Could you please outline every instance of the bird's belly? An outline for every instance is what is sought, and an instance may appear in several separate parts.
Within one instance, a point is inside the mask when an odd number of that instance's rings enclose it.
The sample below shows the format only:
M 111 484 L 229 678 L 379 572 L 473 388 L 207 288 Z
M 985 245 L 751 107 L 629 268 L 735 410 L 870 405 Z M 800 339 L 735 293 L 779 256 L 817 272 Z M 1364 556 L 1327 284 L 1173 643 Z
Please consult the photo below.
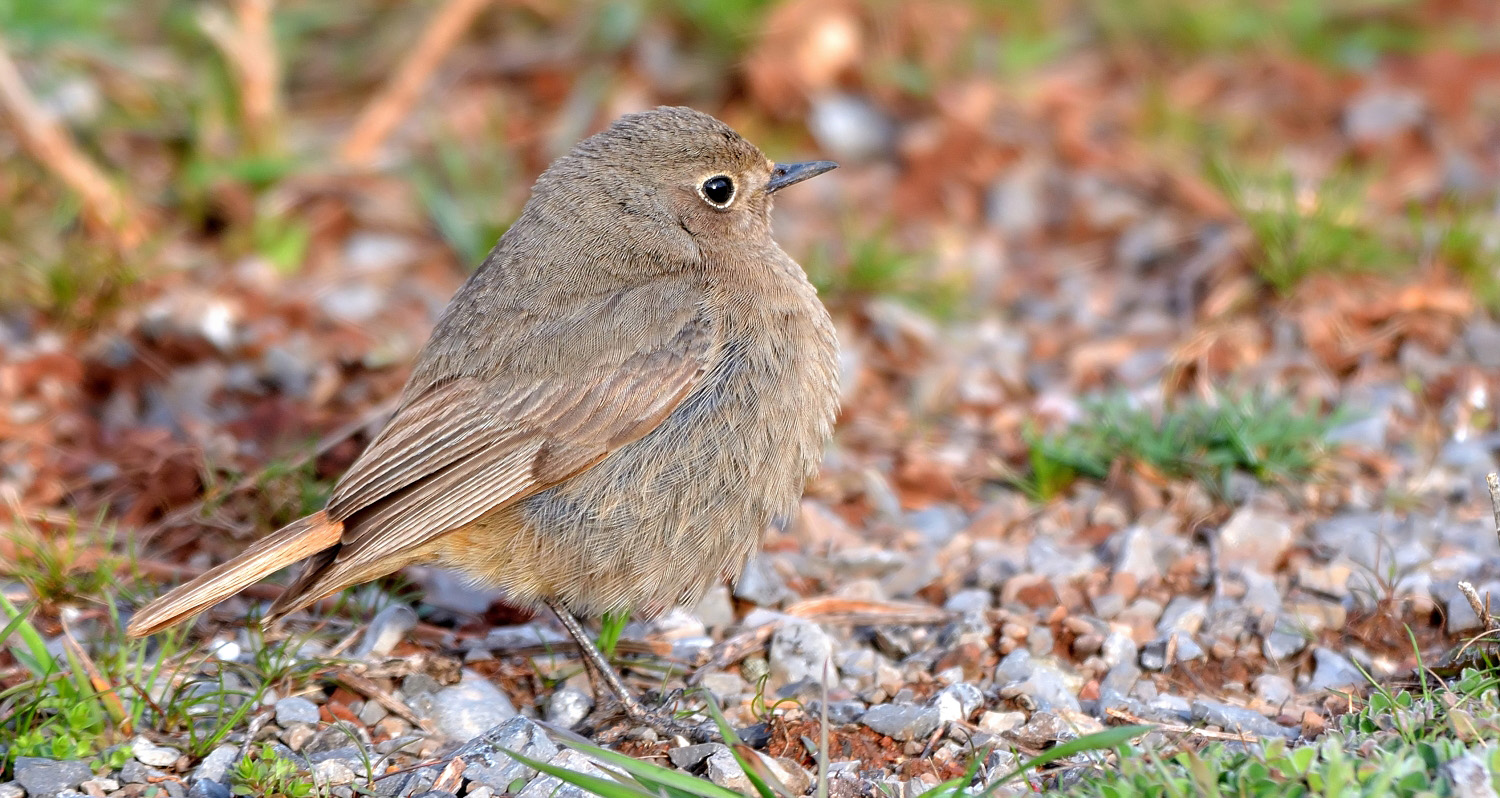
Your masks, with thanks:
M 650 616 L 674 605 L 695 603 L 714 583 L 738 577 L 769 524 L 784 519 L 796 504 L 807 469 L 808 435 L 816 436 L 822 423 L 816 403 L 798 402 L 784 374 L 764 374 L 768 364 L 742 360 L 729 369 L 718 369 L 657 428 L 579 475 L 445 537 L 443 558 L 481 581 L 503 587 L 520 603 L 555 597 L 575 612 L 590 615 L 622 609 Z

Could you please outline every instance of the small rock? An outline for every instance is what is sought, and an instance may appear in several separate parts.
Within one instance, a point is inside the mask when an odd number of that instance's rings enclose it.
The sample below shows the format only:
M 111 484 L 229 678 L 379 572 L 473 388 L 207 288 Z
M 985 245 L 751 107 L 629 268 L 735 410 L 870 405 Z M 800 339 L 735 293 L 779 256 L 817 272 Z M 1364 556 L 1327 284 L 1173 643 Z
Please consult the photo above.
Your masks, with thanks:
M 1012 732 L 1011 737 L 1025 746 L 1041 749 L 1049 747 L 1054 743 L 1075 738 L 1079 736 L 1068 721 L 1056 714 L 1044 711 L 1038 711 L 1033 713 L 1028 722 Z
M 360 642 L 351 653 L 352 658 L 363 660 L 371 660 L 388 656 L 395 646 L 414 629 L 418 621 L 416 614 L 409 606 L 401 603 L 392 603 L 380 610 L 370 622 Z
M 26 791 L 18 782 L 12 781 L 0 783 L 0 798 L 26 798 Z
M 132 752 L 135 759 L 146 765 L 161 768 L 171 767 L 181 755 L 179 751 L 173 748 L 155 745 L 144 737 L 138 736 L 132 742 Z
M 934 697 L 932 705 L 938 712 L 940 723 L 965 721 L 982 706 L 984 699 L 983 693 L 977 686 L 967 683 L 958 683 L 945 688 Z
M 1026 719 L 1025 713 L 1017 711 L 996 711 L 986 710 L 980 714 L 977 725 L 980 730 L 992 734 L 998 734 L 1010 731 L 1022 725 Z
M 1204 658 L 1205 652 L 1192 636 L 1183 632 L 1173 632 L 1148 643 L 1141 648 L 1139 661 L 1142 668 L 1155 671 L 1160 671 L 1175 663 L 1193 661 Z
M 193 783 L 187 792 L 187 798 L 229 798 L 232 794 L 229 788 L 222 782 L 209 779 L 199 779 Z
M 766 555 L 758 555 L 750 560 L 735 585 L 733 595 L 737 598 L 764 607 L 776 607 L 795 596 L 771 565 Z
M 1172 599 L 1164 610 L 1156 626 L 1158 633 L 1165 636 L 1173 632 L 1184 632 L 1190 635 L 1195 634 L 1200 630 L 1207 615 L 1208 605 L 1207 600 L 1178 595 Z
M 838 726 L 857 722 L 866 710 L 866 705 L 862 702 L 854 700 L 829 701 L 827 711 L 829 723 Z M 821 718 L 822 705 L 819 700 L 808 703 L 807 716 L 813 718 Z
M 1243 732 L 1263 736 L 1279 736 L 1287 738 L 1295 738 L 1300 732 L 1299 727 L 1282 727 L 1255 711 L 1208 700 L 1199 700 L 1192 703 L 1192 719 L 1197 722 L 1213 725 L 1230 732 Z
M 705 776 L 716 785 L 747 795 L 754 794 L 754 788 L 736 759 L 728 748 L 723 748 L 712 753 L 705 759 Z
M 1462 755 L 1440 765 L 1440 770 L 1452 784 L 1454 798 L 1496 798 L 1497 794 L 1493 784 L 1493 776 L 1486 760 L 1473 751 L 1467 751 Z
M 1309 691 L 1328 690 L 1365 685 L 1370 680 L 1351 661 L 1333 650 L 1320 646 L 1313 649 L 1315 665 L 1313 674 L 1307 686 Z
M 923 707 L 899 704 L 880 704 L 869 708 L 861 717 L 860 722 L 878 733 L 903 741 L 926 738 L 941 724 L 939 710 L 933 707 Z
M 1252 686 L 1257 698 L 1269 705 L 1278 706 L 1289 701 L 1296 691 L 1290 680 L 1277 674 L 1263 673 L 1254 678 Z
M 585 718 L 594 706 L 593 697 L 587 692 L 576 687 L 565 685 L 556 689 L 549 699 L 545 716 L 547 721 L 563 728 L 573 728 Z
M 28 796 L 51 796 L 64 790 L 74 788 L 94 775 L 88 763 L 78 760 L 55 760 L 46 758 L 21 756 L 16 758 L 13 769 L 15 781 L 23 788 Z
M 313 768 L 313 775 L 320 782 L 330 785 L 340 785 L 353 783 L 357 777 L 354 770 L 346 761 L 339 759 L 330 759 L 315 764 Z
M 1300 652 L 1306 648 L 1308 641 L 1306 635 L 1298 631 L 1284 629 L 1279 623 L 1277 628 L 1265 637 L 1263 645 L 1263 652 L 1267 659 L 1273 662 L 1281 662 Z
M 224 782 L 230 768 L 239 758 L 238 745 L 224 744 L 217 747 L 202 759 L 193 774 L 193 779 Z
M 487 786 L 499 793 L 509 793 L 511 783 L 518 779 L 532 779 L 536 772 L 511 758 L 505 751 L 512 751 L 535 760 L 549 761 L 558 755 L 559 749 L 542 728 L 533 721 L 521 716 L 514 716 L 498 726 L 471 740 L 454 753 L 454 757 L 463 759 L 466 765 L 465 776 L 472 782 Z
M 841 160 L 858 161 L 882 156 L 890 152 L 894 139 L 894 125 L 875 105 L 861 97 L 843 92 L 835 92 L 814 98 L 807 125 L 821 148 Z
M 1385 141 L 1412 130 L 1421 124 L 1426 114 L 1425 102 L 1421 95 L 1414 92 L 1383 87 L 1372 87 L 1353 97 L 1344 110 L 1343 127 L 1345 135 L 1357 143 L 1366 144 Z
M 974 588 L 956 592 L 948 598 L 944 605 L 944 609 L 951 612 L 964 613 L 970 613 L 988 611 L 993 605 L 993 596 L 988 589 Z
M 101 795 L 114 792 L 120 789 L 120 783 L 116 779 L 110 778 L 96 778 L 98 777 L 83 781 L 79 786 L 79 789 L 91 796 Z
M 719 750 L 727 750 L 726 746 L 720 743 L 706 743 L 673 748 L 668 751 L 668 757 L 674 766 L 682 770 L 689 771 L 696 770 L 710 756 Z
M 431 713 L 439 732 L 452 740 L 467 741 L 515 716 L 516 712 L 507 696 L 476 672 L 465 668 L 459 683 L 442 690 L 433 696 Z
M 275 705 L 276 724 L 284 729 L 290 728 L 294 724 L 316 724 L 320 718 L 319 710 L 316 704 L 305 698 L 298 696 L 289 696 L 278 701 Z
M 1024 649 L 1018 649 L 1005 657 L 997 667 L 994 682 L 1002 687 L 1000 693 L 1003 698 L 1026 697 L 1035 709 L 1046 711 L 1078 711 L 1080 707 L 1077 697 L 1069 687 L 1062 672 L 1052 665 L 1033 658 Z
M 723 585 L 716 585 L 707 592 L 694 608 L 693 613 L 706 629 L 724 629 L 734 624 L 736 619 L 731 592 Z
M 1265 573 L 1273 573 L 1276 566 L 1293 542 L 1293 532 L 1289 524 L 1283 519 L 1257 510 L 1249 505 L 1237 510 L 1219 532 L 1220 562 L 1226 567 L 1234 569 L 1247 567 Z
M 810 679 L 822 683 L 835 684 L 839 677 L 838 671 L 832 660 L 834 644 L 831 638 L 817 625 L 808 621 L 797 619 L 783 624 L 773 634 L 770 646 L 770 685 L 773 689 Z

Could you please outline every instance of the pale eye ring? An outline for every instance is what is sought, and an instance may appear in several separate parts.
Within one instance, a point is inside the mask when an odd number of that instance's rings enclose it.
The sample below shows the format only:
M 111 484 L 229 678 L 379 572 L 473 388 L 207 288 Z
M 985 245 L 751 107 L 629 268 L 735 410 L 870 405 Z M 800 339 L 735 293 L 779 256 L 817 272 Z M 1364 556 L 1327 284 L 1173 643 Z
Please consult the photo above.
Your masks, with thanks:
M 698 192 L 705 202 L 719 209 L 726 209 L 733 201 L 736 194 L 736 187 L 734 181 L 727 175 L 720 174 L 709 177 L 699 185 Z

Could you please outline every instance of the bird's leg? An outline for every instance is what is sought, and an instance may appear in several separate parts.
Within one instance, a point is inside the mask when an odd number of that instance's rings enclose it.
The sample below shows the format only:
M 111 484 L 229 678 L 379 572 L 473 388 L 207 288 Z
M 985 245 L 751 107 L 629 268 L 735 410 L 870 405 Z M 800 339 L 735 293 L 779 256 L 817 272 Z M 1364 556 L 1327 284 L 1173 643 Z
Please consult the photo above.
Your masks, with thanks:
M 718 739 L 717 730 L 709 723 L 694 725 L 683 723 L 664 710 L 649 710 L 632 694 L 604 656 L 597 648 L 578 620 L 561 604 L 553 600 L 546 600 L 547 604 L 579 646 L 585 666 L 589 671 L 594 682 L 597 702 L 601 682 L 618 699 L 627 718 L 634 723 L 645 725 L 665 734 L 680 735 L 696 742 L 707 742 Z

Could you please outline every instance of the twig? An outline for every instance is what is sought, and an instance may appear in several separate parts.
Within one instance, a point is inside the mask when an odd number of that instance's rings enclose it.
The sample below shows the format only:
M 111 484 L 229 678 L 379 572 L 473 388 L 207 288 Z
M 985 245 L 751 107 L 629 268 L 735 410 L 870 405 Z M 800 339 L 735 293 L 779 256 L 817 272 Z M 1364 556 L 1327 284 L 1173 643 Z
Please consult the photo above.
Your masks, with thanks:
M 383 689 L 371 679 L 345 668 L 333 675 L 336 681 L 352 691 L 359 693 L 374 701 L 388 711 L 418 728 L 426 728 L 426 724 L 422 722 L 408 706 Z
M 1497 538 L 1500 538 L 1500 474 L 1491 473 L 1486 476 L 1486 484 L 1490 494 L 1492 505 L 1492 510 Z
M 25 150 L 81 198 L 84 217 L 91 226 L 109 236 L 118 250 L 127 252 L 144 242 L 149 231 L 146 215 L 121 193 L 100 168 L 80 150 L 66 129 L 49 116 L 27 87 L 4 42 L 0 38 L 0 107 L 10 119 Z
M 428 25 L 414 47 L 379 94 L 365 107 L 339 152 L 340 159 L 350 167 L 363 168 L 368 166 L 390 133 L 408 113 L 437 67 L 483 8 L 488 4 L 488 0 L 448 0 Z
M 220 7 L 208 5 L 200 7 L 197 19 L 200 29 L 222 52 L 237 80 L 240 104 L 246 139 L 251 151 L 260 154 L 273 152 L 277 145 L 280 109 L 280 68 L 271 23 L 273 0 L 234 0 L 234 21 Z
M 1110 708 L 1105 711 L 1108 716 L 1133 724 L 1150 725 L 1157 731 L 1179 733 L 1206 739 L 1252 743 L 1258 741 L 1259 737 L 1253 734 L 1241 733 L 1220 732 L 1179 724 L 1166 724 L 1142 718 L 1127 711 L 1115 708 Z

